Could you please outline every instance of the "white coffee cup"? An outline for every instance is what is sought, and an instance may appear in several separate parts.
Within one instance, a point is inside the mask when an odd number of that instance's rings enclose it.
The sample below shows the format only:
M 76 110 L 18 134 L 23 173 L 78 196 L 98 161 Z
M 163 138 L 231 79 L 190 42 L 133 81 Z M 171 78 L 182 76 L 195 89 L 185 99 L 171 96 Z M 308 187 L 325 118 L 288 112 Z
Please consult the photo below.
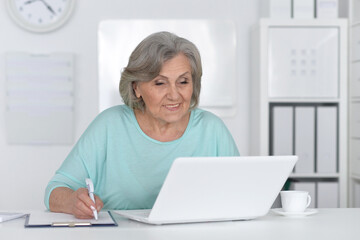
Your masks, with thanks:
M 288 212 L 304 212 L 306 208 L 310 205 L 311 201 L 311 198 L 308 192 L 304 191 L 300 191 L 291 190 L 287 191 L 282 191 L 280 192 L 282 207 L 283 211 Z

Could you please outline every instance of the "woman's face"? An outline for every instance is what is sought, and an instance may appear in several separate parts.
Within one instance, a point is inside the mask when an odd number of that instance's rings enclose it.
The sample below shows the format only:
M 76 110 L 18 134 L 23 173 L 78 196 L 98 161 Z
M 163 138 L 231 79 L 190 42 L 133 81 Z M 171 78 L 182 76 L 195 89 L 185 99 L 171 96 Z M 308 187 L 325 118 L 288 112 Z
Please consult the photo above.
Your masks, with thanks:
M 147 82 L 140 82 L 133 85 L 137 98 L 142 97 L 145 104 L 145 114 L 154 119 L 163 123 L 175 123 L 183 120 L 187 120 L 193 89 L 193 85 L 191 71 L 191 67 L 188 58 L 183 54 L 178 54 L 173 58 L 165 62 L 164 63 L 158 76 L 152 80 Z

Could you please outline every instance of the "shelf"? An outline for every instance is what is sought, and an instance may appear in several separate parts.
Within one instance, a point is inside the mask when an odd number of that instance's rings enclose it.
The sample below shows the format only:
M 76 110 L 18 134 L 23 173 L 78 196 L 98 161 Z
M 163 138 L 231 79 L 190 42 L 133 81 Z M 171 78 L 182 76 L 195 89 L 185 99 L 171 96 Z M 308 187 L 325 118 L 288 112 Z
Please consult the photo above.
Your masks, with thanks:
M 315 179 L 319 179 L 328 178 L 330 179 L 339 178 L 339 174 L 337 173 L 292 173 L 289 178 L 298 178 Z
M 271 103 L 339 103 L 340 100 L 337 98 L 330 99 L 328 98 L 320 99 L 322 98 L 304 98 L 300 99 L 296 98 L 290 98 L 282 99 L 270 98 L 267 100 Z
M 293 27 L 299 27 L 306 26 L 304 27 L 315 26 L 327 26 L 325 27 L 331 26 L 335 26 L 342 25 L 346 26 L 347 24 L 348 19 L 345 18 L 323 19 L 279 19 L 261 18 L 263 19 L 260 19 L 260 25 L 267 27 L 269 26 L 274 27 L 278 26 L 282 27 L 286 26 Z
M 352 173 L 351 176 L 354 180 L 356 180 L 360 181 L 360 175 Z
M 359 27 L 360 25 L 360 21 L 357 21 L 353 23 L 352 22 L 351 27 Z

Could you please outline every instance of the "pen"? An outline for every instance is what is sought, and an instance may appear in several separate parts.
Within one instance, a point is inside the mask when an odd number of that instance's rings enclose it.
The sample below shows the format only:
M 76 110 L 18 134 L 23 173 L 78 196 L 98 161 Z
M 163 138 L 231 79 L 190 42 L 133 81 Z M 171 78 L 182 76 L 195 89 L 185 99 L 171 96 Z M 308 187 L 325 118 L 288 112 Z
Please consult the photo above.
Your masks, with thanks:
M 95 200 L 93 192 L 94 192 L 94 188 L 92 180 L 88 178 L 86 178 L 86 183 L 89 195 L 89 196 L 94 203 L 95 203 Z M 94 207 L 91 206 L 91 210 L 92 209 L 95 220 L 98 220 L 98 216 L 97 211 Z

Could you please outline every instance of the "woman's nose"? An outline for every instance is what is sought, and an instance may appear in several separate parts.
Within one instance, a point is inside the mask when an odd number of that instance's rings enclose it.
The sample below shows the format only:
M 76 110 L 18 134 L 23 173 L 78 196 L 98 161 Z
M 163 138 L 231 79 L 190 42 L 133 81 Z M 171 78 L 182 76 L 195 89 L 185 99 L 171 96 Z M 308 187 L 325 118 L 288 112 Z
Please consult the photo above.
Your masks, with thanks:
M 169 93 L 167 95 L 169 99 L 173 100 L 177 100 L 179 97 L 180 96 L 178 88 L 175 86 L 170 86 L 168 92 Z

